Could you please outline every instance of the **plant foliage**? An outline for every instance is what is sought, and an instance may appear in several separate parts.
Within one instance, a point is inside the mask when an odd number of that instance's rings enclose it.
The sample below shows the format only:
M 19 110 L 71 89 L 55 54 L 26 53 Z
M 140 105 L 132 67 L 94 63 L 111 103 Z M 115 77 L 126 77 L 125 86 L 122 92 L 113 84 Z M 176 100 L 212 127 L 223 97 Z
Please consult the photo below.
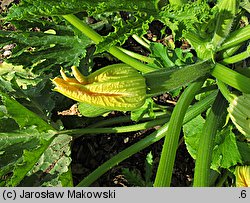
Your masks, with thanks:
M 196 162 L 193 186 L 209 186 L 211 170 L 221 173 L 228 172 L 239 175 L 239 165 L 249 166 L 249 112 L 248 108 L 250 87 L 249 68 L 249 4 L 248 0 L 188 1 L 141 0 L 140 1 L 120 0 L 105 1 L 101 0 L 65 0 L 61 1 L 51 0 L 22 0 L 18 5 L 12 4 L 7 12 L 1 14 L 0 48 L 3 61 L 0 66 L 0 186 L 73 186 L 71 163 L 71 144 L 74 136 L 92 136 L 105 133 L 120 133 L 151 129 L 156 126 L 155 131 L 112 157 L 79 182 L 78 186 L 89 186 L 108 170 L 127 158 L 165 137 L 161 156 L 154 184 L 152 180 L 153 174 L 153 159 L 150 153 L 146 158 L 144 174 L 135 169 L 122 169 L 123 173 L 131 185 L 144 186 L 170 186 L 174 163 L 180 134 L 183 129 L 185 143 L 188 151 Z M 65 110 L 75 102 L 78 112 L 73 115 L 80 115 L 82 123 L 71 122 L 71 127 L 67 127 L 55 112 Z M 159 105 L 154 98 L 165 93 L 176 96 L 178 100 L 174 107 Z M 154 36 L 150 29 L 152 22 L 162 23 L 162 29 Z M 127 50 L 128 39 L 133 41 L 141 50 Z M 123 116 L 109 119 L 105 116 L 114 111 L 121 111 Z M 104 68 L 99 66 L 98 60 L 107 61 Z M 53 91 L 53 87 L 68 98 Z M 71 74 L 71 65 L 74 78 L 65 76 Z M 62 79 L 58 77 L 62 67 L 65 72 L 61 71 Z

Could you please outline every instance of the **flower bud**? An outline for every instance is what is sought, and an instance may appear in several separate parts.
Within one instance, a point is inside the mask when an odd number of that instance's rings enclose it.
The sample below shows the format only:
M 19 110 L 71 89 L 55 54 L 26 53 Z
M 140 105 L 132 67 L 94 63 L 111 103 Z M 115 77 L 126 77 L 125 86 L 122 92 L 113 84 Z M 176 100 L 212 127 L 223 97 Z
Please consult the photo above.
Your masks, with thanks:
M 68 78 L 62 69 L 61 74 L 62 78 L 56 77 L 52 81 L 55 85 L 54 91 L 56 91 L 74 100 L 98 107 L 99 107 L 111 110 L 115 110 L 128 111 L 133 110 L 143 105 L 145 101 L 146 95 L 146 85 L 144 77 L 135 69 L 125 64 L 116 64 L 107 66 L 96 71 L 88 76 L 83 76 L 75 66 L 72 67 L 72 72 L 75 78 Z

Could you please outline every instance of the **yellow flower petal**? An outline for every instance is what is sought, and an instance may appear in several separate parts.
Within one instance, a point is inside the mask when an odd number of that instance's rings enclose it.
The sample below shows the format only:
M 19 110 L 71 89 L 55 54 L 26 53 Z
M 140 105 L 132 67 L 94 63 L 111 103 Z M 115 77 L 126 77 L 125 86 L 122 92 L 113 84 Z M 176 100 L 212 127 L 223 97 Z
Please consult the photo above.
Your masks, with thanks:
M 236 187 L 250 187 L 250 166 L 236 166 L 235 172 L 236 180 Z
M 100 107 L 107 109 L 114 110 L 122 110 L 127 111 L 135 109 L 143 105 L 145 101 L 146 95 L 146 86 L 144 77 L 133 68 L 125 64 L 116 64 L 114 65 L 107 66 L 97 71 L 86 77 L 82 75 L 76 67 L 72 67 L 73 74 L 76 78 L 68 78 L 62 70 L 61 72 L 62 78 L 56 78 L 51 81 L 56 85 L 54 90 L 74 100 L 95 106 Z

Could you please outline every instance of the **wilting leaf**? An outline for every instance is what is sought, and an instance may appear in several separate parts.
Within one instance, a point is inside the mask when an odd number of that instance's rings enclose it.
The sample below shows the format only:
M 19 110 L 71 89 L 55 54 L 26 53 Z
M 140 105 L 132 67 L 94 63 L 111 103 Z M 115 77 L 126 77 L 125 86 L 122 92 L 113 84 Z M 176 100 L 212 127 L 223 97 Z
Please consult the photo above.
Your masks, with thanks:
M 62 186 L 62 181 L 61 183 L 60 176 L 64 174 L 64 175 L 68 172 L 71 161 L 70 154 L 71 154 L 70 147 L 72 137 L 69 136 L 64 134 L 59 136 L 55 138 L 41 156 L 37 162 L 37 163 L 30 171 L 25 178 L 21 183 L 21 186 Z M 69 180 L 73 178 L 68 175 L 68 182 L 72 182 Z M 67 186 L 71 186 L 69 185 L 64 185 Z

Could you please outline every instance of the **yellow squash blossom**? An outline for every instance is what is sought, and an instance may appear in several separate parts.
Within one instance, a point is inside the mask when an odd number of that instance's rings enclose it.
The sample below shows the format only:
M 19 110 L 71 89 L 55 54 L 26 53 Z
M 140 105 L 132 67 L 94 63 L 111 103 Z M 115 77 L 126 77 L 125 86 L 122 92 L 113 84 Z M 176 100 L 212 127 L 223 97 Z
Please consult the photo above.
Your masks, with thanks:
M 133 110 L 143 105 L 145 101 L 146 95 L 146 85 L 144 77 L 135 69 L 125 64 L 116 64 L 107 66 L 96 71 L 88 76 L 83 76 L 75 66 L 72 67 L 72 72 L 75 78 L 68 78 L 62 69 L 61 74 L 62 78 L 57 77 L 52 80 L 56 87 L 55 86 L 54 90 L 74 100 L 88 104 L 94 106 L 111 110 L 115 110 L 128 111 Z
M 235 172 L 236 180 L 236 187 L 250 187 L 250 166 L 236 166 Z

